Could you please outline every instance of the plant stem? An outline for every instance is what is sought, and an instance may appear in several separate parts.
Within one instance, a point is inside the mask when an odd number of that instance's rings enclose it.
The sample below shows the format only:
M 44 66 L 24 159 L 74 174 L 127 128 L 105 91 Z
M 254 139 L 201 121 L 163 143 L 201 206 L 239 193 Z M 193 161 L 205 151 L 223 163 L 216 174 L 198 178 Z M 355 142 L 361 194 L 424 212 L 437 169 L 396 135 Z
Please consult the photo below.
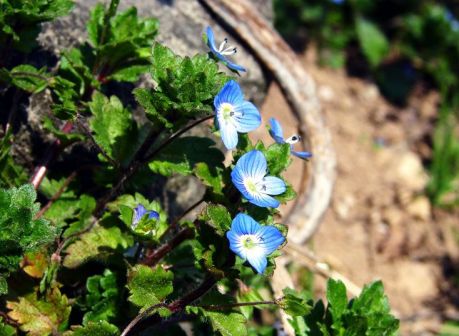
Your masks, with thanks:
M 172 302 L 169 304 L 161 303 L 153 306 L 149 308 L 134 318 L 124 330 L 120 336 L 127 336 L 130 331 L 141 321 L 145 318 L 154 310 L 158 308 L 162 307 L 166 308 L 173 313 L 181 312 L 185 307 L 198 299 L 203 296 L 216 284 L 217 280 L 213 277 L 209 275 L 205 279 L 201 285 L 191 292 L 187 294 L 182 298 Z
M 48 167 L 51 162 L 57 155 L 61 148 L 61 141 L 58 139 L 56 139 L 49 150 L 48 149 L 47 155 L 41 165 L 37 167 L 33 175 L 30 180 L 30 183 L 35 187 L 33 188 L 38 189 L 42 182 L 47 172 Z M 67 121 L 64 125 L 61 130 L 64 133 L 70 133 L 73 127 L 73 123 L 71 121 Z
M 56 200 L 58 200 L 67 188 L 70 183 L 74 180 L 77 175 L 77 171 L 75 171 L 69 176 L 67 178 L 64 182 L 60 189 L 56 192 L 44 207 L 36 214 L 35 219 L 37 219 L 41 217 L 52 205 Z
M 277 299 L 269 301 L 265 301 L 245 302 L 235 303 L 231 304 L 221 305 L 194 305 L 195 307 L 199 307 L 203 308 L 207 310 L 225 310 L 231 308 L 241 307 L 246 306 L 267 305 L 279 305 L 279 303 L 282 298 L 281 299 Z
M 176 229 L 179 222 L 181 220 L 188 214 L 202 203 L 204 202 L 204 197 L 202 198 L 193 204 L 188 208 L 178 217 L 172 222 L 160 238 L 160 239 L 164 237 L 170 232 L 175 230 Z
M 149 266 L 154 266 L 160 260 L 168 253 L 184 241 L 194 236 L 193 230 L 190 228 L 184 228 L 175 235 L 171 240 L 152 251 L 147 251 L 146 255 L 142 263 Z

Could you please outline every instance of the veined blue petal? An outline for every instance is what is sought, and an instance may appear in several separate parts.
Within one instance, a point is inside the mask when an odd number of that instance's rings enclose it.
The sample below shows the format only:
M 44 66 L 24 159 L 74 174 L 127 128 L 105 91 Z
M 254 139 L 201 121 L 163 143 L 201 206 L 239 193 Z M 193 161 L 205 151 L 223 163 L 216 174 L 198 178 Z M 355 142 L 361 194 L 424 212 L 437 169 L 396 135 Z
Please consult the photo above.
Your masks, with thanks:
M 285 182 L 281 179 L 277 177 L 271 176 L 267 176 L 263 179 L 264 191 L 264 192 L 270 195 L 278 195 L 283 193 L 286 191 L 286 187 Z
M 134 207 L 134 212 L 132 222 L 134 225 L 138 223 L 146 213 L 147 211 L 145 207 L 141 204 L 139 204 L 135 209 Z
M 149 217 L 147 218 L 152 219 L 159 219 L 159 213 L 155 211 L 151 210 L 152 211 L 148 211 Z
M 266 159 L 261 151 L 256 150 L 252 150 L 241 157 L 235 165 L 241 170 L 244 177 L 250 177 L 254 179 L 260 180 L 266 175 L 267 167 L 267 163 Z
M 245 133 L 252 131 L 259 127 L 261 123 L 261 116 L 258 110 L 255 105 L 247 101 L 245 101 L 235 106 L 235 110 L 243 115 L 236 117 L 236 125 L 238 132 Z
M 219 128 L 222 140 L 226 148 L 230 150 L 235 148 L 237 146 L 238 140 L 238 134 L 236 129 L 232 124 L 228 124 L 222 123 L 219 122 Z
M 295 151 L 291 151 L 291 154 L 305 160 L 311 158 L 312 156 L 313 155 L 309 152 Z
M 218 52 L 217 48 L 215 44 L 215 39 L 214 34 L 210 26 L 207 26 L 206 31 L 207 39 L 207 43 L 209 47 L 214 54 L 217 54 Z
M 271 136 L 277 143 L 281 144 L 285 143 L 284 139 L 283 132 L 282 128 L 279 122 L 274 118 L 270 118 L 269 123 L 270 121 L 270 130 L 269 132 Z
M 219 109 L 220 105 L 224 103 L 228 103 L 234 106 L 243 103 L 243 94 L 241 89 L 238 83 L 233 80 L 229 80 L 223 87 L 214 99 L 214 105 L 217 110 Z
M 255 248 L 252 250 L 248 251 L 247 256 L 247 260 L 255 269 L 259 274 L 262 274 L 266 268 L 267 264 L 267 261 L 266 254 L 263 253 L 263 249 L 261 248 Z
M 250 195 L 250 198 L 246 197 L 250 202 L 258 206 L 263 207 L 270 207 L 275 208 L 279 207 L 280 203 L 280 202 L 273 197 L 268 195 L 269 194 L 263 194 L 259 194 L 254 196 Z
M 262 226 L 258 232 L 258 236 L 261 237 L 262 241 L 261 245 L 264 249 L 266 255 L 269 255 L 275 251 L 280 245 L 284 243 L 285 238 L 282 234 L 276 227 L 272 226 Z
M 239 213 L 233 220 L 232 222 L 231 231 L 235 231 L 236 233 L 240 235 L 255 234 L 258 232 L 261 227 L 262 226 L 258 223 L 251 217 L 245 214 L 241 213 Z

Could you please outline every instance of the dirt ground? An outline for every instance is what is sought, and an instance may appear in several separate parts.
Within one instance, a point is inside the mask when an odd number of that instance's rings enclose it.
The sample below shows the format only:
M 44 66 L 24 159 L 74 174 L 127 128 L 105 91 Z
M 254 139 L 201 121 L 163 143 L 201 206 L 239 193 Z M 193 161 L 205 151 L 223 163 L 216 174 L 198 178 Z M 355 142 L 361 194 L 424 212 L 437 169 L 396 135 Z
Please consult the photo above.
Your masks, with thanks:
M 415 89 L 407 106 L 401 108 L 393 106 L 382 97 L 374 84 L 360 79 L 348 77 L 343 70 L 339 71 L 321 68 L 315 65 L 314 55 L 304 55 L 303 59 L 306 67 L 316 81 L 324 115 L 331 130 L 338 159 L 338 176 L 331 205 L 318 232 L 314 237 L 313 245 L 318 257 L 360 286 L 377 279 L 382 279 L 394 313 L 401 321 L 401 335 L 437 335 L 444 320 L 459 319 L 458 304 L 459 300 L 458 287 L 453 285 L 457 265 L 459 221 L 457 215 L 433 209 L 423 192 L 429 179 L 422 164 L 431 157 L 430 137 L 440 98 L 436 92 L 420 88 Z M 265 125 L 272 115 L 285 124 L 284 135 L 289 136 L 295 132 L 295 120 L 277 85 L 273 83 L 262 109 L 263 121 Z M 295 185 L 299 184 L 298 177 L 302 162 L 296 158 L 288 172 L 287 179 Z M 318 294 L 323 296 L 326 281 L 316 276 L 315 286 Z M 258 136 L 266 139 L 266 129 L 260 127 Z

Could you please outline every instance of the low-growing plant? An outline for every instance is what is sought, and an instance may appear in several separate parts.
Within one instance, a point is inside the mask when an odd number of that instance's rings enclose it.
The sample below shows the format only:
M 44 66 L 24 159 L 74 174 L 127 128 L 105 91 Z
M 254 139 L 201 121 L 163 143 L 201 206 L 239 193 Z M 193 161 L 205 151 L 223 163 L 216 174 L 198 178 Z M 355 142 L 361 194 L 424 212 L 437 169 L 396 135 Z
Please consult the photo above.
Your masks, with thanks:
M 317 302 L 302 292 L 286 288 L 282 297 L 275 297 L 269 281 L 282 247 L 286 242 L 287 228 L 279 223 L 278 206 L 295 198 L 295 192 L 282 175 L 293 159 L 310 159 L 312 153 L 295 151 L 296 136 L 285 139 L 279 122 L 271 120 L 272 144 L 252 143 L 247 134 L 263 124 L 258 108 L 245 98 L 236 76 L 220 70 L 222 65 L 236 72 L 246 70 L 226 57 L 235 53 L 223 43 L 217 48 L 212 30 L 208 27 L 204 37 L 210 49 L 191 57 L 178 55 L 155 40 L 158 24 L 155 19 L 139 18 L 134 7 L 118 14 L 118 1 L 112 0 L 108 6 L 95 5 L 88 22 L 88 41 L 63 53 L 56 67 L 42 69 L 4 57 L 0 71 L 2 101 L 11 103 L 2 105 L 6 117 L 0 154 L 0 335 L 148 335 L 160 332 L 165 335 L 185 335 L 181 322 L 188 322 L 195 335 L 275 335 L 277 327 L 259 314 L 263 310 L 275 317 L 279 308 L 290 316 L 290 324 L 298 335 L 394 335 L 399 323 L 391 314 L 380 281 L 368 285 L 358 298 L 348 301 L 342 282 L 330 280 L 327 293 L 328 304 Z M 16 157 L 14 117 L 17 107 L 11 106 L 20 94 L 37 94 L 47 90 L 51 98 L 50 112 L 42 118 L 43 129 L 55 139 L 34 171 L 21 164 Z M 38 29 L 37 24 L 68 12 L 70 1 L 50 0 L 23 3 L 9 0 L 0 0 L 0 5 L 12 8 L 2 20 L 9 23 L 4 32 L 11 41 L 8 52 L 24 56 L 22 22 L 31 23 L 33 32 Z M 181 212 L 170 213 L 151 187 L 174 175 L 195 177 L 205 188 L 205 194 Z M 69 154 L 56 169 L 52 161 L 67 148 L 78 145 L 86 156 L 79 154 L 77 167 Z M 129 88 L 141 109 L 122 100 L 113 88 Z M 212 138 L 186 133 L 197 126 L 211 129 Z M 219 140 L 233 155 L 233 162 L 226 165 Z M 140 76 L 150 74 L 152 83 L 138 85 Z

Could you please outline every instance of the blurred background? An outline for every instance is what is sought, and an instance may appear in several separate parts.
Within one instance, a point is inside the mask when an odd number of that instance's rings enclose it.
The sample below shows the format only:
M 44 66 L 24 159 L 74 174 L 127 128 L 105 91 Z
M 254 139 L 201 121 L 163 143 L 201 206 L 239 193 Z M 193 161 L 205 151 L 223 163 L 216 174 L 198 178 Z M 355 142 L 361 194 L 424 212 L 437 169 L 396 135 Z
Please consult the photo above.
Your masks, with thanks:
M 407 0 L 274 0 L 275 26 L 303 61 L 306 68 L 316 81 L 326 120 L 331 131 L 338 158 L 338 178 L 331 206 L 311 245 L 319 257 L 360 286 L 369 281 L 379 278 L 383 280 L 392 307 L 401 320 L 401 335 L 459 335 L 459 211 L 459 129 L 458 125 L 459 85 L 459 1 Z M 293 125 L 287 105 L 278 87 L 274 84 L 270 87 L 262 112 L 264 119 L 273 116 Z M 297 282 L 302 283 L 312 291 L 321 292 L 324 288 L 323 280 L 315 277 L 311 285 L 311 277 L 305 270 L 292 270 Z M 298 179 L 296 161 L 290 171 L 290 179 Z M 285 133 L 294 132 L 294 126 Z

